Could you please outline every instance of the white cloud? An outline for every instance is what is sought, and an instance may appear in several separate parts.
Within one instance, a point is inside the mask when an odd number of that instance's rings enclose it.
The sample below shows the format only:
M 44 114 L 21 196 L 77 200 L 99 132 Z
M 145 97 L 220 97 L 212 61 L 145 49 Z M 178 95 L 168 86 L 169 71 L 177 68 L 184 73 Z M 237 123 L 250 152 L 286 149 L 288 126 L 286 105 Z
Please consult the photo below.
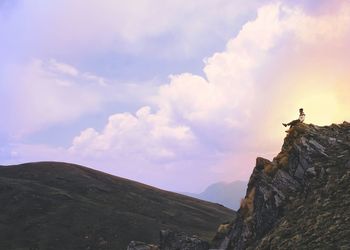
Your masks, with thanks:
M 9 111 L 6 117 L 2 117 L 7 121 L 7 125 L 3 126 L 2 130 L 6 130 L 19 136 L 38 130 L 49 125 L 70 121 L 90 113 L 96 112 L 100 109 L 103 102 L 103 89 L 98 82 L 89 80 L 85 75 L 77 70 L 73 66 L 58 62 L 53 59 L 48 61 L 44 61 L 39 59 L 35 59 L 26 65 L 15 66 L 5 72 L 8 78 L 4 80 L 4 85 L 2 86 L 3 94 L 7 96 L 9 103 L 6 103 L 1 99 L 2 104 L 7 106 Z M 8 84 L 13 83 L 14 85 Z
M 9 47 L 25 45 L 37 53 L 58 53 L 66 55 L 76 54 L 84 55 L 116 50 L 121 52 L 136 53 L 142 51 L 150 53 L 158 52 L 155 56 L 177 56 L 180 51 L 182 57 L 191 55 L 199 52 L 201 48 L 206 48 L 215 40 L 228 38 L 232 31 L 228 27 L 235 26 L 236 22 L 250 10 L 254 9 L 262 2 L 254 0 L 247 1 L 239 0 L 221 0 L 217 1 L 207 0 L 200 1 L 170 0 L 159 1 L 155 0 L 138 0 L 122 1 L 106 0 L 102 2 L 94 0 L 53 0 L 49 2 L 37 1 L 19 1 L 15 10 L 7 18 L 3 20 L 5 25 L 0 26 L 0 35 L 6 39 L 11 40 L 17 39 L 15 43 L 9 45 Z M 161 43 L 161 47 L 159 42 L 155 42 L 158 38 Z
M 188 73 L 172 76 L 169 83 L 159 87 L 158 95 L 152 99 L 157 108 L 153 112 L 147 107 L 141 108 L 136 114 L 124 113 L 111 116 L 104 130 L 99 133 L 90 127 L 75 138 L 71 149 L 76 153 L 88 151 L 90 155 L 96 154 L 100 156 L 123 155 L 128 158 L 138 155 L 155 162 L 160 159 L 167 159 L 167 165 L 179 160 L 178 167 L 188 158 L 187 153 L 193 154 L 190 162 L 193 168 L 206 175 L 235 178 L 226 171 L 237 173 L 249 173 L 248 166 L 253 167 L 254 159 L 249 157 L 260 153 L 271 156 L 271 152 L 277 152 L 284 136 L 281 122 L 294 116 L 294 112 L 301 104 L 310 113 L 308 122 L 321 123 L 337 122 L 344 118 L 349 101 L 338 95 L 349 89 L 348 80 L 350 76 L 347 70 L 348 64 L 347 58 L 342 52 L 348 49 L 350 5 L 345 4 L 334 13 L 318 16 L 309 16 L 297 8 L 291 8 L 282 4 L 271 4 L 259 9 L 256 19 L 244 25 L 239 33 L 227 43 L 226 50 L 205 60 L 205 78 Z M 338 65 L 343 65 L 343 70 L 328 67 L 327 60 L 338 61 Z M 326 109 L 333 113 L 325 121 L 323 113 Z M 327 98 L 331 95 L 339 96 L 338 102 L 334 102 L 337 97 Z M 342 112 L 333 112 L 329 108 L 340 110 Z M 182 182 L 191 182 L 191 176 Z M 328 50 L 327 56 L 319 52 Z M 330 78 L 335 74 L 339 75 L 337 79 Z M 322 36 L 322 42 L 314 38 Z M 335 27 L 336 35 L 330 27 Z M 314 64 L 319 59 L 322 63 Z
M 172 125 L 168 119 L 158 114 L 151 114 L 150 107 L 146 106 L 139 109 L 135 115 L 128 113 L 122 113 L 113 115 L 109 117 L 108 122 L 103 131 L 99 133 L 92 128 L 89 128 L 81 132 L 81 134 L 74 139 L 73 144 L 69 151 L 76 153 L 94 157 L 105 157 L 106 154 L 113 158 L 132 157 L 143 157 L 147 160 L 155 161 L 164 160 L 173 160 L 178 157 L 182 157 L 187 154 L 186 152 L 190 147 L 194 139 L 189 127 L 177 125 Z
M 66 75 L 73 76 L 78 76 L 79 73 L 77 69 L 74 67 L 70 65 L 62 63 L 57 62 L 55 59 L 50 59 L 48 68 L 54 72 L 60 73 Z
M 145 81 L 136 83 L 130 82 L 121 82 L 108 79 L 89 72 L 84 72 L 69 64 L 60 62 L 53 58 L 46 60 L 36 58 L 31 60 L 27 63 L 8 64 L 0 69 L 0 91 L 1 95 L 0 102 L 2 119 L 6 121 L 0 129 L 0 134 L 17 141 L 27 135 L 29 135 L 54 125 L 62 125 L 71 123 L 85 117 L 98 114 L 102 112 L 109 113 L 115 111 L 115 108 L 125 107 L 139 105 L 145 102 L 150 95 L 155 93 L 158 83 Z

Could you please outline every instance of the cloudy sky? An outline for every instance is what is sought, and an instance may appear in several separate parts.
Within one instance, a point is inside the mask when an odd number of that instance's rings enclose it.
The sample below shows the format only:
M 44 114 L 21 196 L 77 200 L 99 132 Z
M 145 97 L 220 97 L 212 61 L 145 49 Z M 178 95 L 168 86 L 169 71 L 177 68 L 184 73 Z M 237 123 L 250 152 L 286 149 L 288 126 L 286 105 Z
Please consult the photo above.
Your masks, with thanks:
M 0 0 L 0 164 L 13 164 L 34 161 L 52 160 L 73 162 L 169 190 L 197 192 L 216 181 L 248 180 L 257 156 L 271 158 L 279 152 L 285 132 L 281 123 L 296 118 L 300 106 L 305 109 L 307 123 L 324 125 L 350 120 L 350 1 L 342 0 L 327 1 L 195 0 L 105 0 L 101 1 L 93 0 Z

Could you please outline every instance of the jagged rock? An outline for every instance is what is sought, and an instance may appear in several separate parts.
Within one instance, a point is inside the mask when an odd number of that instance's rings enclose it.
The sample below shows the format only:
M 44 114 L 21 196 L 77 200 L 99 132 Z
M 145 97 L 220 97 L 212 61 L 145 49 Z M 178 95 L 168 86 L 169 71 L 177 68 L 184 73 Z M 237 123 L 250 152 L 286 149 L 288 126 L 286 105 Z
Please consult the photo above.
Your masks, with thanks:
M 350 123 L 344 122 L 343 124 L 320 127 L 313 125 L 301 124 L 291 129 L 284 141 L 281 152 L 271 161 L 261 158 L 257 158 L 256 165 L 250 178 L 246 195 L 238 212 L 237 217 L 226 231 L 226 233 L 218 232 L 213 244 L 216 249 L 326 249 L 334 248 L 339 249 L 349 249 L 350 243 L 350 191 Z
M 205 241 L 200 239 L 196 236 L 187 236 L 186 234 L 179 232 L 174 232 L 170 230 L 161 230 L 160 235 L 160 249 L 163 250 L 208 250 L 209 248 L 209 243 Z
M 143 242 L 133 241 L 128 245 L 127 250 L 160 250 L 159 247 L 159 246 L 147 244 Z
M 229 233 L 231 229 L 233 224 L 232 223 L 234 222 L 227 222 L 220 225 L 214 238 L 211 243 L 212 247 L 211 249 L 219 249 L 220 247 L 225 249 L 230 241 L 228 237 L 227 236 Z

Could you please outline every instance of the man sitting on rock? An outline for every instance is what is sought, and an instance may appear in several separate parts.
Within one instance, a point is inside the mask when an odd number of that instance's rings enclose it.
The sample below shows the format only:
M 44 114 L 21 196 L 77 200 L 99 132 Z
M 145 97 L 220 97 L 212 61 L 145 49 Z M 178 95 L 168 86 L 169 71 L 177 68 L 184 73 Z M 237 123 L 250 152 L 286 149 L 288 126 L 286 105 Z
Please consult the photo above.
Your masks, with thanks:
M 287 123 L 282 123 L 285 127 L 290 126 L 290 128 L 291 128 L 298 124 L 299 123 L 303 123 L 305 119 L 305 114 L 302 107 L 301 109 L 300 107 L 299 112 L 299 118 L 296 120 L 294 120 L 286 124 Z

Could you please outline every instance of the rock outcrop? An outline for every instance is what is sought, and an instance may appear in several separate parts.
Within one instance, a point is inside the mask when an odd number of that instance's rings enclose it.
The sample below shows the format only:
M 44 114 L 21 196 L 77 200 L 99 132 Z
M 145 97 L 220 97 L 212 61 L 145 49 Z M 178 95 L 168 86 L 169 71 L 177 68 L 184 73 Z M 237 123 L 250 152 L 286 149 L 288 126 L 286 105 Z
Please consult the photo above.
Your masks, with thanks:
M 183 233 L 170 231 L 171 230 L 162 230 L 160 233 L 160 249 L 165 250 L 173 250 L 177 249 L 186 250 L 205 250 L 209 249 L 209 243 L 205 241 L 200 239 L 199 237 L 194 235 L 190 237 Z
M 143 242 L 135 241 L 133 241 L 128 245 L 127 250 L 159 250 L 159 246 L 151 244 L 147 244 Z
M 334 248 L 339 249 L 349 249 L 350 241 L 350 123 L 344 122 L 343 124 L 320 127 L 313 125 L 301 124 L 290 130 L 284 141 L 281 152 L 271 161 L 261 158 L 257 158 L 255 167 L 249 181 L 246 195 L 242 202 L 236 218 L 225 230 L 224 234 L 219 232 L 212 248 L 219 249 L 328 249 Z
M 201 239 L 197 236 L 189 236 L 182 232 L 176 232 L 169 230 L 160 230 L 160 241 L 159 245 L 152 245 L 141 242 L 132 241 L 128 246 L 127 250 L 208 250 L 210 246 L 208 242 Z

